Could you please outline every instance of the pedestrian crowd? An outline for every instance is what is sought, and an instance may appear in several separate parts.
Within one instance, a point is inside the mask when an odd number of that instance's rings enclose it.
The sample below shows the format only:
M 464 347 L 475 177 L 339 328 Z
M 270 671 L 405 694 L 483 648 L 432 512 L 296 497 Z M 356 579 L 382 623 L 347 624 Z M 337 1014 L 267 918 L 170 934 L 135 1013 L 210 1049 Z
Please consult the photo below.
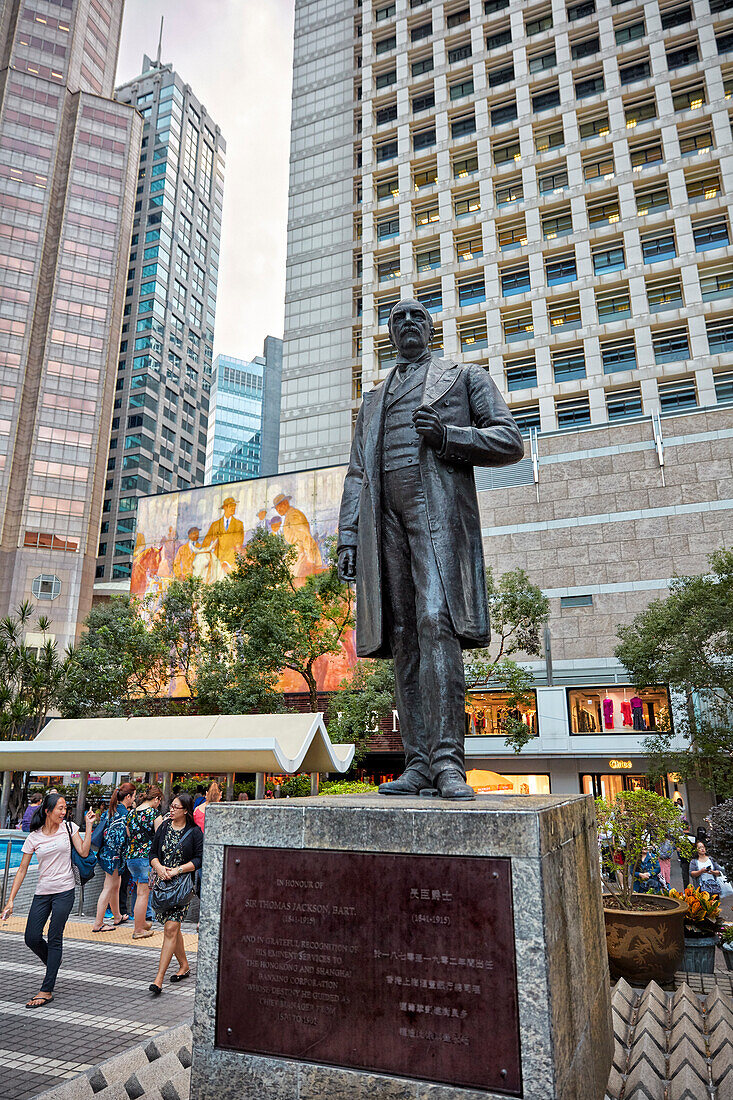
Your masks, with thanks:
M 725 897 L 733 895 L 733 887 L 726 878 L 722 867 L 706 853 L 710 841 L 711 829 L 710 818 L 705 818 L 706 824 L 698 827 L 695 834 L 686 833 L 689 849 L 679 847 L 670 834 L 658 845 L 650 845 L 642 849 L 630 872 L 633 877 L 633 891 L 637 893 L 667 893 L 671 886 L 671 863 L 673 855 L 677 856 L 684 889 L 691 883 L 713 895 Z M 618 847 L 612 856 L 607 840 L 603 835 L 599 837 L 601 849 L 601 860 L 604 871 L 620 880 L 624 858 L 623 853 Z M 681 802 L 676 804 L 682 815 L 683 810 Z M 683 815 L 682 821 L 687 824 Z
M 26 920 L 25 942 L 46 968 L 39 992 L 27 1002 L 27 1008 L 39 1008 L 53 1002 L 55 985 L 62 958 L 64 930 L 74 905 L 76 887 L 90 881 L 98 863 L 104 876 L 91 932 L 101 935 L 130 922 L 127 900 L 129 886 L 132 914 L 132 940 L 155 936 L 154 921 L 162 926 L 163 934 L 158 970 L 148 989 L 155 996 L 162 994 L 167 969 L 175 955 L 179 967 L 169 980 L 175 984 L 191 976 L 182 931 L 193 897 L 199 892 L 206 807 L 221 800 L 223 793 L 215 780 L 207 788 L 199 786 L 195 798 L 176 786 L 165 813 L 163 791 L 154 784 L 138 789 L 128 781 L 116 787 L 98 821 L 94 809 L 86 812 L 84 833 L 68 818 L 66 798 L 54 789 L 32 797 L 22 819 L 22 828 L 27 834 L 8 900 L 0 916 L 4 922 L 12 915 L 16 899 L 34 855 L 38 865 L 35 894 Z M 42 934 L 48 921 L 47 937 Z

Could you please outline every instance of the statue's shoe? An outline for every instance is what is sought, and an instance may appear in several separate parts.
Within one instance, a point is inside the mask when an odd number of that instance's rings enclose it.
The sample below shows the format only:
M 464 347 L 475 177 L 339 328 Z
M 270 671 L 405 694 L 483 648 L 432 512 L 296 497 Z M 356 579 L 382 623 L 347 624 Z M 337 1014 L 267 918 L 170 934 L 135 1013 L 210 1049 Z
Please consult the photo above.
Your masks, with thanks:
M 435 776 L 434 785 L 438 792 L 440 798 L 451 800 L 475 800 L 476 796 L 474 789 L 467 783 L 459 771 L 451 769 L 447 769 Z
M 382 783 L 378 789 L 378 793 L 383 795 L 400 796 L 414 796 L 419 795 L 420 791 L 431 788 L 432 785 L 429 780 L 414 772 L 407 771 L 397 779 L 389 782 Z

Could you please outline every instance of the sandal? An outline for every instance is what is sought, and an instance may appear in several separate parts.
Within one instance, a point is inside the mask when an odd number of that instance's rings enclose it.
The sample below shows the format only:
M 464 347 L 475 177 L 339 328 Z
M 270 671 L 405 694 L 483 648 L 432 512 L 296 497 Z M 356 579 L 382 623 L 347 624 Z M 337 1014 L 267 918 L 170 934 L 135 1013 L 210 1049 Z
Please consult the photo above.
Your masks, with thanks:
M 148 938 L 154 935 L 154 930 L 146 930 L 141 932 L 133 932 L 132 937 L 133 940 L 143 938 Z
M 96 934 L 98 933 L 105 932 L 113 930 L 113 926 L 104 924 L 100 928 L 96 928 L 92 927 L 91 931 Z
M 117 927 L 129 921 L 129 916 L 130 915 L 126 914 L 121 917 L 119 921 L 114 921 L 114 926 Z
M 34 1009 L 51 1003 L 54 999 L 53 995 L 43 996 L 39 994 L 34 997 L 28 1002 L 26 1004 L 26 1008 Z

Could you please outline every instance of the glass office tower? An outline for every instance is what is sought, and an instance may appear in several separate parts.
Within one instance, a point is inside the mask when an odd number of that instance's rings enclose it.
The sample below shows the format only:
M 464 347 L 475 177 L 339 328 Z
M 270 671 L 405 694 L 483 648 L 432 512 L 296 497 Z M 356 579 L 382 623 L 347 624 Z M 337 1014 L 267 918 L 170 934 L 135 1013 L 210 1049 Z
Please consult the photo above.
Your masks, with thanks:
M 268 336 L 264 343 L 263 355 L 247 361 L 223 355 L 216 356 L 212 387 L 206 462 L 206 484 L 220 483 L 277 473 L 278 465 L 282 340 Z
M 51 619 L 50 637 L 61 647 L 72 641 L 90 608 L 115 381 L 124 298 L 124 274 L 130 243 L 142 121 L 132 108 L 112 99 L 123 6 L 122 0 L 63 0 L 62 4 L 41 0 L 32 6 L 0 2 L 0 39 L 3 69 L 0 75 L 0 617 L 11 613 L 23 600 L 30 600 Z M 27 644 L 40 644 L 31 627 Z
M 136 500 L 140 495 L 203 484 L 213 361 L 213 344 L 219 261 L 224 172 L 225 143 L 219 129 L 190 88 L 172 67 L 144 57 L 141 75 L 117 89 L 117 98 L 141 111 L 144 124 L 138 176 L 132 244 L 129 259 L 124 322 L 120 347 L 96 574 L 97 580 L 124 580 L 130 576 L 135 537 Z

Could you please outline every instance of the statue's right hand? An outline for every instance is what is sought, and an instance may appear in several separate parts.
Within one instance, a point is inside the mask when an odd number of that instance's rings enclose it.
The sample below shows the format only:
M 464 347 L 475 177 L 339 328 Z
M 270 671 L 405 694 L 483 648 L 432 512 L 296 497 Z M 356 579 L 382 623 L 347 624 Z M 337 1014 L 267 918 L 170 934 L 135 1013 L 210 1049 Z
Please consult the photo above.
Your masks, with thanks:
M 356 579 L 356 562 L 357 552 L 356 547 L 346 547 L 341 549 L 338 555 L 338 573 L 341 581 L 347 583 L 353 583 Z

